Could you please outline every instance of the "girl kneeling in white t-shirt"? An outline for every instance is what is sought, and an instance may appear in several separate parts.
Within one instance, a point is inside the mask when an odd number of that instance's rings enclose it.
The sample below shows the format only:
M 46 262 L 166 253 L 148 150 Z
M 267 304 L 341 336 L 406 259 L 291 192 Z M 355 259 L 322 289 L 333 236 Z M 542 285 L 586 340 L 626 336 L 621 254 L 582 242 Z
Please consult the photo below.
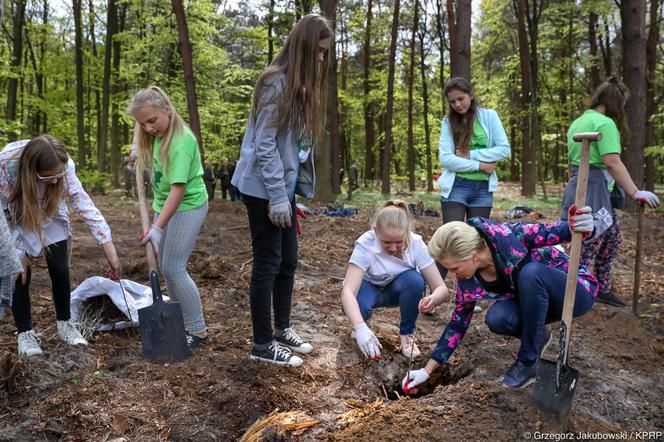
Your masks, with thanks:
M 376 360 L 380 358 L 381 344 L 365 322 L 371 317 L 373 308 L 382 307 L 399 307 L 401 315 L 400 332 L 401 352 L 407 357 L 421 354 L 415 343 L 414 334 L 419 305 L 425 288 L 425 280 L 431 289 L 434 296 L 442 302 L 449 297 L 449 293 L 421 236 L 411 232 L 409 216 L 404 202 L 396 200 L 387 202 L 374 216 L 372 228 L 357 239 L 353 252 L 350 258 L 341 296 L 343 310 L 355 329 L 356 341 L 363 354 Z

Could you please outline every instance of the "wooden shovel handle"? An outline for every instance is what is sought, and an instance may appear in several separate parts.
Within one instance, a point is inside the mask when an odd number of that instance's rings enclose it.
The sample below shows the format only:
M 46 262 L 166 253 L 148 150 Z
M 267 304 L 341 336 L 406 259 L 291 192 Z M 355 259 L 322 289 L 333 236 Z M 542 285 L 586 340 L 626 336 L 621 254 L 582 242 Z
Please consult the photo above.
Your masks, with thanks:
M 565 349 L 563 353 L 563 364 L 567 364 L 567 360 L 569 345 L 569 338 L 571 331 L 576 292 L 578 272 L 579 268 L 583 235 L 579 233 L 572 232 L 572 236 L 568 270 L 566 282 L 565 295 L 561 321 L 565 324 L 565 334 L 564 343 Z M 587 186 L 589 170 L 589 161 L 590 141 L 597 141 L 602 139 L 602 133 L 578 133 L 573 135 L 573 140 L 582 142 L 582 147 L 581 158 L 578 170 L 575 200 L 575 204 L 577 208 L 584 207 L 586 200 Z
M 143 230 L 144 232 L 150 228 L 151 224 L 149 220 L 149 217 L 146 199 L 144 180 L 144 170 L 146 169 L 137 166 L 135 169 L 136 177 L 136 185 L 139 202 L 139 206 Z M 148 265 L 150 270 L 157 271 L 157 265 L 152 244 L 152 242 L 148 241 L 145 246 Z

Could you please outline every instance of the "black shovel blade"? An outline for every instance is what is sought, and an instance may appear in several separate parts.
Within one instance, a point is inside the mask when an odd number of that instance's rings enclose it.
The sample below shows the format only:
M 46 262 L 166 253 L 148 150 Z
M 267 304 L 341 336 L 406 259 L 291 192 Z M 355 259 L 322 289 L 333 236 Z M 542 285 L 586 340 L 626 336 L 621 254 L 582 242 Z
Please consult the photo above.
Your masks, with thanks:
M 578 384 L 579 372 L 575 369 L 562 364 L 559 365 L 556 361 L 551 361 L 540 358 L 538 371 L 532 395 L 535 404 L 541 410 L 543 419 L 545 419 L 564 428 L 566 424 L 570 412 L 575 391 Z
M 153 362 L 162 363 L 174 363 L 183 360 L 191 355 L 187 342 L 182 313 L 179 303 L 164 303 L 162 298 L 157 274 L 153 269 L 150 274 L 153 298 L 153 304 L 138 310 L 139 320 L 139 326 L 144 356 Z

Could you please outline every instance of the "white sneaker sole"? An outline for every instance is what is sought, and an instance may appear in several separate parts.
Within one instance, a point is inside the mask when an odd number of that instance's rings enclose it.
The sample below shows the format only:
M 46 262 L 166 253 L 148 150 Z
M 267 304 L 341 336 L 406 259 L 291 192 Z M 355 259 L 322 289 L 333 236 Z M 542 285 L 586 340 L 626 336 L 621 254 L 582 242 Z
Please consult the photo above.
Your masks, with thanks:
M 311 345 L 299 347 L 291 346 L 287 344 L 280 341 L 279 342 L 285 346 L 289 347 L 292 351 L 303 354 L 308 354 L 312 352 L 313 351 L 313 347 Z
M 249 355 L 250 360 L 259 361 L 281 366 L 285 366 L 298 367 L 302 365 L 304 361 L 300 357 L 293 356 L 287 361 L 278 361 L 273 359 L 265 358 L 253 355 Z
M 18 355 L 22 357 L 30 357 L 40 355 L 44 354 L 43 353 L 42 349 L 37 351 L 23 352 L 19 352 Z

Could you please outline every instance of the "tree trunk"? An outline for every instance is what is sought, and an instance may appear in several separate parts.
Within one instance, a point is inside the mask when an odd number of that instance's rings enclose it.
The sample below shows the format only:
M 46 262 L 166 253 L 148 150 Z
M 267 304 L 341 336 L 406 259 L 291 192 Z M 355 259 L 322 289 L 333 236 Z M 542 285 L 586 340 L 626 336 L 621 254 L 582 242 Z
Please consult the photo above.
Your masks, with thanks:
M 275 0 L 270 0 L 269 4 L 269 8 L 267 17 L 268 47 L 268 65 L 271 63 L 274 57 L 274 35 L 273 37 Z
M 604 27 L 604 35 L 599 40 L 600 49 L 602 53 L 602 57 L 605 77 L 608 77 L 613 74 L 611 49 L 610 36 L 609 22 L 607 17 L 603 17 Z
M 438 37 L 439 61 L 439 84 L 441 96 L 441 115 L 445 115 L 445 102 L 446 102 L 443 91 L 445 86 L 444 64 L 444 52 L 447 46 L 446 44 L 445 37 L 444 21 L 442 7 L 442 0 L 436 0 L 436 33 Z M 420 40 L 420 44 L 423 44 L 422 40 Z
M 528 40 L 525 23 L 526 17 L 526 0 L 514 0 L 518 3 L 515 7 L 517 15 L 517 21 L 521 76 L 521 105 L 522 127 L 522 160 L 521 164 L 522 168 L 522 194 L 527 197 L 531 197 L 535 191 L 535 166 L 534 161 L 535 157 L 532 149 L 530 137 L 530 120 L 529 115 L 531 100 L 531 82 L 530 61 L 528 51 Z
M 363 50 L 363 79 L 364 101 L 365 150 L 365 171 L 364 175 L 365 181 L 365 185 L 367 180 L 374 180 L 375 162 L 374 148 L 375 140 L 373 105 L 370 96 L 371 89 L 370 78 L 371 48 L 371 31 L 372 9 L 372 0 L 368 0 Z
M 111 68 L 112 54 L 113 38 L 117 31 L 117 15 L 116 0 L 109 0 L 107 14 L 107 32 L 105 42 L 104 69 L 102 88 L 101 123 L 100 138 L 98 141 L 98 171 L 103 172 L 107 170 L 106 162 L 108 133 L 109 113 Z
M 424 47 L 424 41 L 427 33 L 426 24 L 426 15 L 424 15 L 424 19 L 421 31 L 419 33 L 420 66 L 420 70 L 422 85 L 423 111 L 425 135 L 426 163 L 427 191 L 429 192 L 433 191 L 433 173 L 432 156 L 430 138 L 429 111 L 429 103 L 428 88 L 426 74 L 426 67 L 425 63 L 426 57 Z
M 325 182 L 321 179 L 318 180 L 319 194 L 330 194 L 332 200 L 334 194 L 340 194 L 339 172 L 340 168 L 339 151 L 339 125 L 338 102 L 337 77 L 336 44 L 333 37 L 328 54 L 327 88 L 326 135 L 330 140 L 326 143 L 329 150 L 323 153 L 329 157 L 327 161 L 328 167 L 322 166 L 331 172 L 331 178 Z M 333 35 L 336 35 L 336 24 L 337 0 L 320 0 L 320 8 L 323 15 L 329 20 L 332 27 Z M 321 170 L 320 163 L 317 170 Z
M 22 75 L 20 69 L 22 63 L 23 47 L 23 30 L 25 22 L 25 12 L 26 4 L 25 0 L 18 0 L 16 6 L 16 13 L 14 17 L 13 28 L 13 49 L 11 63 L 11 70 L 13 74 L 8 80 L 6 115 L 6 119 L 11 121 L 16 119 L 17 92 L 18 91 L 19 79 Z M 7 135 L 10 141 L 16 140 L 16 134 L 12 132 Z
M 630 135 L 629 143 L 622 153 L 623 161 L 635 183 L 640 188 L 643 184 L 643 175 L 646 117 L 646 42 L 645 23 L 646 9 L 645 0 L 622 0 L 620 4 L 620 10 L 622 26 L 623 60 L 623 73 L 625 85 L 630 89 L 630 97 L 626 104 L 626 112 Z M 626 209 L 632 211 L 636 208 L 631 198 L 626 198 Z
M 418 28 L 418 0 L 414 0 L 413 11 L 413 20 L 411 34 L 409 61 L 408 86 L 408 132 L 407 136 L 408 140 L 407 163 L 409 189 L 411 192 L 415 190 L 415 152 L 413 130 L 413 90 L 414 80 L 416 35 Z
M 196 84 L 193 69 L 192 49 L 189 37 L 185 13 L 181 0 L 170 0 L 175 13 L 180 39 L 180 50 L 183 66 L 189 118 L 189 124 L 198 141 L 202 164 L 205 164 L 205 153 L 201 133 L 201 129 L 197 104 Z
M 457 76 L 462 77 L 470 81 L 471 79 L 471 48 L 470 44 L 471 40 L 471 0 L 456 0 L 456 20 L 455 33 L 456 31 L 455 45 L 453 49 L 456 53 L 456 64 L 452 72 L 452 76 Z
M 661 16 L 659 12 L 660 6 L 659 0 L 650 0 L 650 18 L 649 29 L 646 46 L 647 97 L 646 118 L 646 146 L 652 146 L 656 144 L 655 133 L 655 128 L 650 118 L 657 112 L 657 106 L 655 98 L 656 92 L 655 81 L 657 62 L 657 48 L 660 37 L 660 26 Z M 655 182 L 655 167 L 652 155 L 645 158 L 645 186 L 648 190 L 653 191 Z
M 392 122 L 394 102 L 394 88 L 396 49 L 399 22 L 400 4 L 400 0 L 395 0 L 391 33 L 391 40 L 389 54 L 388 81 L 387 86 L 387 102 L 385 120 L 385 135 L 382 164 L 382 183 L 381 190 L 383 194 L 390 194 L 390 182 L 392 133 Z
M 457 70 L 457 60 L 456 41 L 457 37 L 456 26 L 455 9 L 454 0 L 447 0 L 446 3 L 447 8 L 448 26 L 449 43 L 450 53 L 450 68 L 451 76 L 454 77 Z
M 537 160 L 536 165 L 536 169 L 537 177 L 543 189 L 543 198 L 547 200 L 546 188 L 544 184 L 544 175 L 543 170 L 544 164 L 544 158 L 541 137 L 539 106 L 539 87 L 538 36 L 539 21 L 543 7 L 544 0 L 527 0 L 526 4 L 532 6 L 526 10 L 529 47 L 530 51 L 529 57 L 530 65 L 530 83 L 531 100 L 530 105 L 532 157 Z
M 346 128 L 346 122 L 348 119 L 348 110 L 344 103 L 339 103 L 339 119 L 340 141 L 339 147 L 341 162 L 341 166 L 347 173 L 352 162 L 350 158 L 350 149 L 349 134 Z M 345 93 L 347 89 L 348 67 L 348 36 L 347 21 L 343 14 L 344 13 L 340 13 L 340 30 L 341 60 L 341 90 Z M 340 180 L 340 187 L 343 184 Z
M 111 165 L 113 186 L 117 188 L 120 187 L 119 173 L 121 168 L 120 153 L 120 113 L 117 99 L 112 99 L 111 112 Z M 122 89 L 119 84 L 120 80 L 121 41 L 117 38 L 113 40 L 112 96 L 115 97 Z M 124 31 L 126 13 L 127 7 L 127 3 L 122 3 L 120 7 L 118 19 L 119 23 L 119 32 Z
M 73 0 L 73 7 L 75 34 L 75 50 L 76 82 L 76 100 L 77 122 L 78 162 L 78 167 L 82 169 L 87 169 L 87 151 L 85 135 L 84 92 L 83 63 L 82 22 L 81 18 L 82 4 L 82 0 Z
M 591 87 L 594 91 L 601 83 L 599 72 L 599 65 L 597 41 L 596 31 L 598 19 L 598 15 L 594 12 L 590 10 L 588 17 L 588 39 L 590 51 L 590 79 Z

